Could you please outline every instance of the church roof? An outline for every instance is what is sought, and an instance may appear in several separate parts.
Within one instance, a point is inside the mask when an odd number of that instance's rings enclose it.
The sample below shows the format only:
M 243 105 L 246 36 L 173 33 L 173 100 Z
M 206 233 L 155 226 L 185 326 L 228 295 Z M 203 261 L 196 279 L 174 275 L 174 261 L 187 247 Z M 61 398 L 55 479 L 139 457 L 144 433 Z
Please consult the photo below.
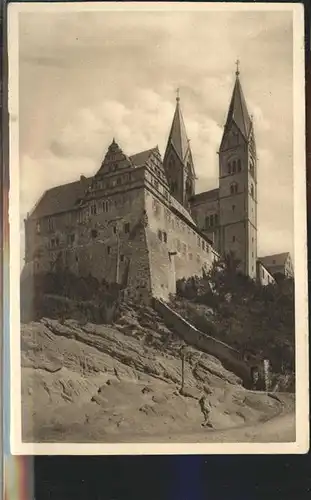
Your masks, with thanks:
M 168 142 L 168 146 L 171 142 L 176 152 L 182 161 L 184 161 L 188 152 L 189 148 L 189 143 L 183 118 L 180 105 L 180 100 L 177 96 L 176 102 L 176 106 L 172 124 L 170 132 Z
M 219 188 L 216 188 L 214 189 L 196 194 L 192 197 L 192 203 L 201 203 L 207 201 L 215 201 L 218 199 L 219 193 Z
M 234 88 L 231 100 L 228 114 L 226 124 L 227 127 L 232 121 L 236 124 L 240 131 L 247 140 L 252 126 L 252 122 L 248 112 L 245 98 L 243 92 L 239 76 L 239 71 L 236 74 L 236 79 Z
M 289 252 L 284 252 L 286 253 L 275 254 L 268 256 L 261 257 L 258 259 L 264 266 L 268 268 L 272 268 L 278 266 L 284 266 L 289 256 Z

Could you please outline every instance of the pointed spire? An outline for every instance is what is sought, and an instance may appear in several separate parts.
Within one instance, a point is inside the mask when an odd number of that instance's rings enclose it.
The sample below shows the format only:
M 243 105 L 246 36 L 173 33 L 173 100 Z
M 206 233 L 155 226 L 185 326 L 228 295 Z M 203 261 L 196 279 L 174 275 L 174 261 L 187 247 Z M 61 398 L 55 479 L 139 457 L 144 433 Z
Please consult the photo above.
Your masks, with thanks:
M 236 79 L 232 96 L 228 114 L 227 118 L 226 125 L 227 126 L 233 121 L 239 129 L 245 138 L 248 139 L 251 128 L 251 119 L 248 112 L 246 103 L 239 77 L 240 73 L 239 68 L 240 61 L 238 59 L 236 62 L 237 69 L 236 70 Z
M 179 89 L 176 90 L 176 106 L 172 124 L 169 136 L 167 148 L 171 142 L 176 152 L 182 161 L 184 162 L 187 154 L 190 147 L 182 114 L 180 104 L 180 99 Z

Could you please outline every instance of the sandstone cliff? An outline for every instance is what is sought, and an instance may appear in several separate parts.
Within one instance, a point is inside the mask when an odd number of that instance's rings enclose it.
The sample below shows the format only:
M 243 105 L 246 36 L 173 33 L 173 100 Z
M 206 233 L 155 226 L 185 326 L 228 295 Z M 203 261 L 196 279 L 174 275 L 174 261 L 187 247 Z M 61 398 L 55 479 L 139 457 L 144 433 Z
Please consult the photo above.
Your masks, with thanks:
M 240 378 L 226 369 L 215 357 L 191 347 L 187 348 L 184 391 L 180 391 L 182 366 L 180 349 L 185 344 L 176 334 L 165 326 L 160 317 L 152 308 L 143 307 L 134 309 L 129 305 L 123 305 L 119 319 L 114 325 L 98 325 L 70 320 L 59 321 L 45 318 L 21 326 L 22 400 L 23 440 L 30 442 L 38 441 L 61 442 L 133 442 L 240 440 L 249 441 L 255 439 L 254 429 L 287 411 L 292 412 L 294 407 L 293 395 L 271 395 L 249 391 L 242 387 Z M 284 439 L 295 440 L 291 421 Z M 208 404 L 209 412 L 204 411 L 204 404 Z

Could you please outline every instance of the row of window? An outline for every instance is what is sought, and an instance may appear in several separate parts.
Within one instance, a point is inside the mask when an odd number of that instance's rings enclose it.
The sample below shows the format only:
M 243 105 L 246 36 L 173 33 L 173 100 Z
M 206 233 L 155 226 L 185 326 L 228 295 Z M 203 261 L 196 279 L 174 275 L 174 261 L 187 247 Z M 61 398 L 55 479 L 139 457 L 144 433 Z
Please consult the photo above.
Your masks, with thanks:
M 213 215 L 206 216 L 205 219 L 205 228 L 207 229 L 211 227 L 217 226 L 219 222 L 218 219 L 218 214 L 211 214 Z
M 110 179 L 105 179 L 105 181 L 101 180 L 95 180 L 92 185 L 93 190 L 94 189 L 106 189 L 113 188 L 117 186 L 121 186 L 122 184 L 126 184 L 132 180 L 132 177 L 131 173 L 127 173 L 123 175 Z M 110 166 L 109 172 L 113 171 L 114 166 Z
M 234 174 L 238 172 L 241 172 L 242 168 L 241 161 L 240 159 L 236 160 L 231 161 L 233 162 L 228 162 L 228 174 Z
M 237 194 L 239 190 L 239 186 L 238 183 L 235 182 L 230 185 L 230 194 L 232 195 Z M 251 182 L 250 189 L 250 193 L 253 198 L 254 196 L 254 186 Z

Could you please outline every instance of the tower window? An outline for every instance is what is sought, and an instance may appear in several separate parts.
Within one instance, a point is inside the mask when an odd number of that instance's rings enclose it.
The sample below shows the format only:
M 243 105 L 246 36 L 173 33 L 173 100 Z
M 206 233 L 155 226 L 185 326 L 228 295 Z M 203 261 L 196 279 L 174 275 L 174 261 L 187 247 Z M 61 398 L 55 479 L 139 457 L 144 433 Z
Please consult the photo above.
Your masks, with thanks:
M 230 190 L 231 195 L 236 194 L 237 194 L 238 190 L 238 185 L 237 183 L 233 183 L 232 185 L 231 183 Z
M 241 172 L 241 161 L 239 158 L 237 163 L 238 167 L 238 172 Z

